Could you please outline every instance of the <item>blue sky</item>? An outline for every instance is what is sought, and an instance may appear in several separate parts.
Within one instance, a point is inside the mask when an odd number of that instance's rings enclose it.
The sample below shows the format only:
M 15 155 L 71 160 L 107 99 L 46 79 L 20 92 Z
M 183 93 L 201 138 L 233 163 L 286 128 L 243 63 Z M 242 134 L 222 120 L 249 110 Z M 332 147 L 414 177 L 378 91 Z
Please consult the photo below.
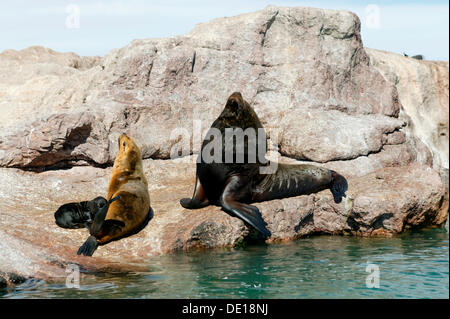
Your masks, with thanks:
M 0 6 L 0 51 L 7 49 L 22 49 L 32 45 L 41 45 L 62 52 L 72 51 L 81 55 L 103 55 L 112 49 L 124 46 L 134 39 L 141 38 L 163 37 L 184 34 L 193 28 L 197 22 L 205 22 L 217 17 L 230 16 L 262 9 L 269 4 L 285 6 L 304 6 L 334 9 L 344 9 L 354 12 L 360 17 L 362 24 L 362 37 L 364 46 L 399 53 L 422 54 L 429 60 L 449 60 L 449 1 L 403 1 L 399 0 L 387 1 L 376 0 L 362 1 L 336 1 L 232 0 L 222 1 L 188 0 L 184 1 L 166 0 L 147 1 L 141 0 L 42 0 L 38 1 L 24 0 L 15 1 L 1 1 Z M 79 20 L 73 18 L 79 8 Z

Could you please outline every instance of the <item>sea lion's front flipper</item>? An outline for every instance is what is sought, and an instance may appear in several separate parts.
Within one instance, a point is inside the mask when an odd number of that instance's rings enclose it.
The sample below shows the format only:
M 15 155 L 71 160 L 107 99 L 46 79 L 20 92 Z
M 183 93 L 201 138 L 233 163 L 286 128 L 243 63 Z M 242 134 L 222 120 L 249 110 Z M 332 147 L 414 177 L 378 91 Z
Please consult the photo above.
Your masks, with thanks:
M 121 221 L 109 219 L 102 221 L 101 226 L 95 235 L 91 235 L 79 249 L 77 253 L 78 255 L 91 256 L 95 251 L 99 245 L 103 245 L 119 237 L 118 234 L 120 234 L 123 227 L 125 227 L 125 223 Z
M 228 201 L 228 202 L 222 204 L 222 209 L 227 212 L 239 218 L 259 231 L 266 238 L 271 236 L 271 232 L 266 228 L 267 224 L 262 217 L 259 209 L 255 206 L 250 205 L 237 202 L 232 202 Z
M 97 239 L 93 236 L 89 236 L 87 240 L 85 242 L 79 249 L 77 253 L 77 255 L 92 256 L 96 249 L 97 249 L 98 245 Z
M 98 244 L 101 245 L 107 244 L 108 242 L 119 239 L 123 237 L 122 234 L 123 233 L 122 229 L 126 226 L 124 222 L 119 220 L 109 219 L 108 219 L 103 222 L 102 227 L 98 232 L 95 237 L 98 239 Z
M 205 207 L 209 205 L 210 204 L 208 199 L 205 194 L 205 192 L 201 183 L 197 175 L 196 179 L 196 183 L 194 193 L 191 199 L 187 198 L 184 198 L 180 200 L 180 204 L 185 208 L 190 209 L 197 209 Z
M 98 234 L 102 226 L 106 216 L 110 204 L 121 197 L 118 194 L 116 197 L 112 198 L 108 201 L 104 200 L 98 203 L 97 211 L 95 215 L 94 220 L 89 230 L 90 230 L 90 234 L 94 236 Z
M 245 222 L 252 226 L 267 238 L 271 236 L 271 232 L 266 228 L 267 224 L 262 217 L 259 209 L 255 206 L 239 202 L 234 198 L 240 196 L 237 194 L 242 194 L 242 184 L 246 185 L 246 182 L 241 180 L 240 176 L 232 176 L 229 180 L 223 191 L 221 198 L 221 205 L 223 210 L 228 213 L 239 218 Z

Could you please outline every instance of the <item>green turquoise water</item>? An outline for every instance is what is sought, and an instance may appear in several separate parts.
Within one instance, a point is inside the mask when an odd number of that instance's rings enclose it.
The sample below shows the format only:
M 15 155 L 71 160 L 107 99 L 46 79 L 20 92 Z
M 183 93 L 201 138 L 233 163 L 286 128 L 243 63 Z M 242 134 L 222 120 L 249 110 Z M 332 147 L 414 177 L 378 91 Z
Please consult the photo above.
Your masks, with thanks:
M 250 246 L 236 249 L 220 249 L 191 253 L 181 253 L 173 255 L 153 257 L 148 259 L 148 271 L 142 273 L 81 275 L 80 288 L 66 288 L 65 283 L 57 284 L 49 284 L 43 281 L 31 280 L 13 289 L 9 288 L 0 292 L 3 298 L 50 298 L 54 297 L 67 298 L 182 298 L 449 298 L 449 235 L 445 229 L 428 229 L 412 232 L 392 238 L 365 238 L 330 236 L 321 236 L 305 238 L 294 242 L 279 244 Z M 373 264 L 379 267 L 379 288 L 367 288 L 366 279 L 371 274 L 365 271 L 368 264 Z

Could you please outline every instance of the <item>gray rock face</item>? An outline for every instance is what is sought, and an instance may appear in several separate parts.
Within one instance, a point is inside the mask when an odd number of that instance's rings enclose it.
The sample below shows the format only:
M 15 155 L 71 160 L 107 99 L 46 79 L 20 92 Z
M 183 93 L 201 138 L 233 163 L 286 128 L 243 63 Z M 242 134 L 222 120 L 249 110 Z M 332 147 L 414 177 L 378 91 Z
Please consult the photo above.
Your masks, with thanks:
M 255 238 L 256 234 L 239 220 L 212 206 L 193 211 L 182 209 L 178 199 L 192 195 L 195 175 L 195 158 L 202 139 L 195 134 L 205 132 L 220 113 L 228 96 L 238 90 L 254 108 L 270 135 L 271 156 L 283 162 L 309 162 L 335 170 L 346 176 L 349 182 L 348 197 L 340 204 L 335 204 L 329 191 L 257 204 L 273 235 L 268 242 L 296 239 L 310 234 L 351 234 L 361 236 L 391 236 L 413 227 L 442 226 L 448 217 L 448 195 L 438 172 L 445 166 L 442 153 L 446 143 L 436 142 L 435 131 L 441 124 L 440 109 L 449 112 L 444 90 L 448 96 L 448 69 L 435 66 L 426 61 L 415 60 L 409 70 L 426 68 L 416 78 L 404 77 L 396 67 L 398 60 L 408 66 L 410 59 L 363 49 L 359 19 L 351 12 L 306 8 L 269 7 L 261 11 L 234 17 L 217 19 L 197 26 L 187 35 L 164 39 L 137 40 L 102 57 L 80 57 L 72 53 L 61 54 L 38 46 L 19 51 L 8 50 L 0 54 L 0 104 L 2 119 L 0 130 L 0 279 L 11 284 L 10 273 L 53 280 L 65 278 L 65 266 L 74 262 L 87 271 L 117 270 L 122 271 L 145 268 L 148 256 L 176 251 L 240 245 Z M 117 138 L 124 131 L 141 146 L 155 216 L 148 226 L 138 234 L 99 248 L 93 258 L 76 256 L 76 251 L 86 238 L 88 231 L 59 229 L 54 222 L 53 212 L 62 204 L 106 195 L 112 163 L 117 153 Z M 190 156 L 174 160 L 169 158 L 174 147 L 182 145 Z M 421 95 L 419 104 L 409 97 L 409 82 L 418 83 L 411 93 Z M 426 117 L 426 124 L 421 123 L 421 116 Z M 427 114 L 427 105 L 434 111 Z
M 5 76 L 0 80 L 5 92 L 2 97 L 2 108 L 6 109 L 6 127 L 0 131 L 0 167 L 42 167 L 82 165 L 110 165 L 115 158 L 117 136 L 125 130 L 142 146 L 144 158 L 169 159 L 171 148 L 180 140 L 173 130 L 184 130 L 191 136 L 193 132 L 193 120 L 200 120 L 205 131 L 220 112 L 228 95 L 237 90 L 252 104 L 266 127 L 281 130 L 280 152 L 286 156 L 320 162 L 352 159 L 380 151 L 384 144 L 383 135 L 403 130 L 404 122 L 396 120 L 400 106 L 395 86 L 388 83 L 378 71 L 369 65 L 369 59 L 362 45 L 359 19 L 350 12 L 303 8 L 286 8 L 269 7 L 261 11 L 229 18 L 218 19 L 199 25 L 187 35 L 168 39 L 135 40 L 126 47 L 112 51 L 103 58 L 82 58 L 75 55 L 60 54 L 41 48 L 31 48 L 20 52 L 6 51 L 0 55 L 0 68 Z
M 402 105 L 402 111 L 409 122 L 414 134 L 428 147 L 433 154 L 433 167 L 441 171 L 448 184 L 449 156 L 449 89 L 448 62 L 438 61 L 420 61 L 392 53 L 371 49 L 367 49 L 371 62 L 383 75 L 389 81 L 395 84 L 399 93 L 399 99 Z

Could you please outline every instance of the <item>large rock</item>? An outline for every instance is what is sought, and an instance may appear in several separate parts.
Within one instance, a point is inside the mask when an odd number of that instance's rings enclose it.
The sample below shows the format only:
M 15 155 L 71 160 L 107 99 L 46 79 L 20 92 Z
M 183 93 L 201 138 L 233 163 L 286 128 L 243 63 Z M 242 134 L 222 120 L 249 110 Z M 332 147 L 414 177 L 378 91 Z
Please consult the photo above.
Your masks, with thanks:
M 382 73 L 385 78 L 396 86 L 402 106 L 402 110 L 409 119 L 409 126 L 413 129 L 413 133 L 433 152 L 433 167 L 441 171 L 441 174 L 445 176 L 448 184 L 449 156 L 449 63 L 442 61 L 424 61 L 406 57 L 393 53 L 370 49 L 366 49 L 369 55 L 372 64 Z
M 371 65 L 362 44 L 359 18 L 350 12 L 307 8 L 290 8 L 268 7 L 261 11 L 229 18 L 223 18 L 197 25 L 188 35 L 165 39 L 136 40 L 123 48 L 112 51 L 102 58 L 84 58 L 36 47 L 17 52 L 9 49 L 0 55 L 2 110 L 5 125 L 0 131 L 0 167 L 38 168 L 70 167 L 76 165 L 110 166 L 117 150 L 116 139 L 125 130 L 141 144 L 144 158 L 169 159 L 172 149 L 180 140 L 179 131 L 192 137 L 195 119 L 201 121 L 201 128 L 204 132 L 220 112 L 228 96 L 234 91 L 240 91 L 253 106 L 267 128 L 277 132 L 279 151 L 286 156 L 302 160 L 326 162 L 356 159 L 381 152 L 373 165 L 380 167 L 395 165 L 390 154 L 383 146 L 391 144 L 393 153 L 413 149 L 413 156 L 401 164 L 407 164 L 417 158 L 416 143 L 404 138 L 406 121 L 397 119 L 400 107 L 396 88 Z M 191 154 L 201 139 L 194 140 L 182 141 Z M 427 155 L 419 155 L 426 163 Z M 372 171 L 372 166 L 361 171 Z
M 257 238 L 257 234 L 246 227 L 242 221 L 226 214 L 217 207 L 209 207 L 198 210 L 185 210 L 179 204 L 179 198 L 192 194 L 195 175 L 195 166 L 186 160 L 144 160 L 144 167 L 149 182 L 149 188 L 154 216 L 146 228 L 136 235 L 100 247 L 92 257 L 76 256 L 77 249 L 89 235 L 87 229 L 71 230 L 59 228 L 54 222 L 53 212 L 62 204 L 75 200 L 87 200 L 105 194 L 112 168 L 75 167 L 68 170 L 49 171 L 40 173 L 26 172 L 16 169 L 0 169 L 2 184 L 0 195 L 0 210 L 2 218 L 0 228 L 0 271 L 50 280 L 65 278 L 67 265 L 76 264 L 86 271 L 134 271 L 144 269 L 149 256 L 183 250 L 242 245 Z M 438 173 L 429 167 L 417 163 L 409 166 L 382 169 L 363 177 L 350 178 L 347 197 L 342 204 L 335 204 L 329 189 L 315 194 L 265 202 L 257 204 L 273 235 L 268 242 L 289 240 L 315 234 L 352 234 L 362 236 L 391 236 L 410 228 L 444 224 L 447 217 L 448 203 L 444 199 L 445 190 Z
M 448 216 L 448 195 L 437 171 L 444 163 L 430 135 L 418 133 L 432 131 L 432 125 L 420 127 L 413 111 L 419 105 L 408 102 L 408 84 L 398 85 L 395 66 L 386 67 L 381 61 L 391 59 L 388 55 L 376 58 L 374 51 L 366 52 L 362 45 L 359 19 L 351 12 L 304 8 L 282 8 L 270 6 L 261 11 L 199 24 L 187 35 L 164 39 L 137 40 L 102 57 L 80 57 L 72 53 L 59 53 L 37 46 L 20 51 L 8 50 L 0 54 L 0 110 L 3 118 L 0 133 L 0 275 L 0 284 L 19 282 L 27 276 L 57 280 L 66 276 L 65 267 L 75 262 L 86 271 L 134 271 L 145 267 L 148 256 L 181 250 L 242 245 L 259 239 L 257 234 L 237 219 L 212 206 L 194 211 L 182 209 L 178 199 L 192 194 L 195 175 L 195 154 L 201 141 L 198 132 L 205 132 L 220 113 L 228 96 L 234 91 L 240 91 L 255 109 L 270 134 L 271 156 L 285 162 L 306 162 L 334 169 L 348 177 L 349 185 L 348 197 L 340 204 L 335 204 L 329 191 L 257 204 L 273 235 L 268 242 L 288 240 L 314 234 L 352 234 L 362 236 L 391 236 L 413 227 L 443 226 Z M 91 199 L 106 193 L 112 163 L 117 152 L 117 137 L 124 131 L 133 136 L 141 147 L 155 216 L 145 229 L 138 234 L 99 248 L 93 258 L 76 256 L 76 251 L 88 235 L 86 230 L 68 230 L 56 227 L 52 213 L 64 203 Z M 422 101 L 417 114 L 424 114 L 429 101 L 437 111 L 442 100 L 441 83 L 448 85 L 448 70 L 438 66 L 406 80 L 427 83 L 421 94 Z M 170 159 L 174 146 L 181 146 L 188 151 L 182 159 Z M 427 92 L 432 92 L 434 84 L 439 92 L 427 99 Z M 430 124 L 440 116 L 429 115 Z

